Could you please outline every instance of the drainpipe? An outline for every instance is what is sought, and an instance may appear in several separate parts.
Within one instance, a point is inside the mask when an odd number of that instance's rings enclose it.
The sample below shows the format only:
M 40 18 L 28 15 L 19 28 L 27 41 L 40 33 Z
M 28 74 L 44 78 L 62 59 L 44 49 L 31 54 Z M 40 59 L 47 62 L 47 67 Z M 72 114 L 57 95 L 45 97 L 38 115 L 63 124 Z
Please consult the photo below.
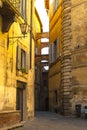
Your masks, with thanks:
M 30 35 L 30 70 L 32 66 L 32 7 L 33 3 L 32 5 L 32 0 L 31 1 L 31 7 L 30 20 L 30 28 L 31 26 Z

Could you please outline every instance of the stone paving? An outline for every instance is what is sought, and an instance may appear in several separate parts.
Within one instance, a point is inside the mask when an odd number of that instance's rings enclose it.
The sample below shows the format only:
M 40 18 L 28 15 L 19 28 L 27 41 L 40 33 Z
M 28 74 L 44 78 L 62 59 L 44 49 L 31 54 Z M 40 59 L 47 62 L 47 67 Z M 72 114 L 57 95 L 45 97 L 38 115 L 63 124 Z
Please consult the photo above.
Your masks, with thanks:
M 16 128 L 15 130 L 87 130 L 87 119 L 83 119 L 74 117 L 65 117 L 54 113 L 48 112 L 40 112 L 36 113 L 34 120 L 30 121 L 27 122 L 24 126 L 20 128 Z

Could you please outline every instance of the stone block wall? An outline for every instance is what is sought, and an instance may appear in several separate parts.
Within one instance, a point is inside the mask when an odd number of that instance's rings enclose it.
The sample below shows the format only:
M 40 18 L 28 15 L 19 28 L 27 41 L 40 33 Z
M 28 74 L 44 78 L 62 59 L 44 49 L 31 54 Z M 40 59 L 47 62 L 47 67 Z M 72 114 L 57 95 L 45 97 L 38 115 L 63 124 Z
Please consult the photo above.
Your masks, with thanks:
M 80 104 L 81 106 L 81 113 L 85 112 L 84 111 L 84 106 L 86 106 L 87 104 L 87 16 L 86 18 L 87 10 L 87 1 L 83 0 L 77 0 L 79 1 L 72 0 L 72 9 L 71 13 L 72 23 L 71 28 L 72 26 L 72 41 L 71 48 L 72 52 L 71 50 L 72 56 L 72 92 L 71 96 L 72 96 L 71 100 L 72 108 L 72 113 L 75 113 L 75 105 Z
M 20 123 L 21 119 L 20 115 L 20 111 L 9 111 L 11 112 L 7 111 L 5 112 L 0 112 L 0 128 L 1 128 L 5 127 L 3 128 L 10 126 Z
M 63 0 L 62 9 L 62 50 L 61 65 L 61 85 L 62 101 L 62 113 L 65 115 L 67 115 L 71 113 L 70 109 L 71 105 L 70 100 L 71 96 L 71 92 L 70 87 L 71 89 L 71 53 L 70 49 L 72 36 L 71 23 L 72 23 L 71 18 L 71 0 L 66 0 L 68 1 Z
M 56 15 L 56 13 L 58 17 L 59 15 L 58 9 L 56 12 L 50 22 L 51 27 L 52 26 L 52 23 L 56 29 L 56 32 L 54 28 L 53 27 L 50 31 L 51 43 L 53 43 L 53 41 L 51 40 L 55 39 L 55 37 L 59 35 L 60 32 L 59 29 L 61 26 L 61 35 L 60 42 L 62 47 L 60 62 L 61 60 L 61 66 L 60 71 L 59 71 L 61 75 L 60 84 L 60 98 L 62 113 L 66 115 L 74 113 L 75 115 L 75 105 L 80 104 L 81 104 L 81 112 L 85 111 L 84 110 L 84 106 L 87 105 L 87 15 L 86 17 L 87 11 L 87 1 L 83 0 L 77 0 L 79 1 L 73 0 L 62 0 L 62 9 L 60 14 L 61 18 L 61 24 L 57 27 L 59 20 L 54 24 L 54 17 L 57 18 Z M 52 88 L 54 91 L 54 85 L 51 84 L 52 79 L 56 80 L 56 77 L 53 75 L 54 76 L 49 79 L 49 88 Z M 52 68 L 51 66 L 49 73 L 50 76 L 52 73 Z M 52 95 L 51 94 L 50 97 L 52 101 L 53 99 Z M 50 108 L 53 108 L 53 104 L 52 103 Z M 57 73 L 59 65 L 57 67 L 56 73 Z M 56 65 L 54 62 L 54 69 Z M 57 77 L 57 82 L 59 79 L 59 77 Z

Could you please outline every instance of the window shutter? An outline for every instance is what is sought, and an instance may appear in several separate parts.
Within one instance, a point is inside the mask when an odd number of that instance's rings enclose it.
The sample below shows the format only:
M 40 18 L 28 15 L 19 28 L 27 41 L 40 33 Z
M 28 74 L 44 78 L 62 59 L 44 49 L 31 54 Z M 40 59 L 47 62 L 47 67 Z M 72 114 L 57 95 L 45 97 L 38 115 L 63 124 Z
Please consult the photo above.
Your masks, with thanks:
M 54 61 L 54 43 L 52 43 L 52 64 Z
M 59 50 L 60 52 L 59 43 L 59 38 L 57 38 L 57 59 L 59 56 L 59 52 L 60 54 Z
M 26 10 L 27 0 L 21 0 L 20 3 L 20 12 L 22 16 L 26 19 Z
M 51 59 L 53 58 L 51 58 L 52 54 L 51 55 L 52 51 L 51 53 L 52 48 L 50 43 L 49 48 L 49 63 L 51 63 Z
M 28 60 L 29 57 L 27 52 L 26 54 L 26 73 L 28 73 L 29 67 L 29 58 Z
M 21 69 L 21 50 L 20 46 L 17 46 L 17 57 L 16 55 L 17 59 L 16 57 L 17 68 L 18 70 Z

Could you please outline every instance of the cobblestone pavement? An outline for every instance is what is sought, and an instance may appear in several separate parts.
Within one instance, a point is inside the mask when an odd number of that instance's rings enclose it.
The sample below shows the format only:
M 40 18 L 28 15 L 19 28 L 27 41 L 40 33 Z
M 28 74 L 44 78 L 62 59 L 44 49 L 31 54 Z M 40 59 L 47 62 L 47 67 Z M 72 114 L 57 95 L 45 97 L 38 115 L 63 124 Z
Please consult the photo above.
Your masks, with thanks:
M 48 112 L 39 112 L 37 113 L 36 114 L 34 120 L 30 121 L 29 121 L 24 125 L 25 126 L 17 129 L 15 130 L 87 130 L 87 119 L 83 119 L 74 117 L 65 117 L 54 113 Z

